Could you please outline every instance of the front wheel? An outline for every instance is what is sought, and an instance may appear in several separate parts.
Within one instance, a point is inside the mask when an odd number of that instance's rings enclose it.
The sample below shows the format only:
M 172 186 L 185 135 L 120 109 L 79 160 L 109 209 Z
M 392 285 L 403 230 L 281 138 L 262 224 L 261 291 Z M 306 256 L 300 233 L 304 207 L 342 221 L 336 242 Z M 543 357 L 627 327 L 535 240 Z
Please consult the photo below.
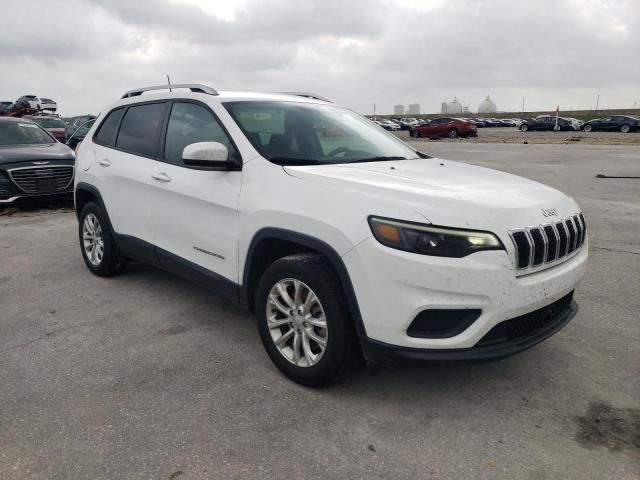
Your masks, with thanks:
M 449 138 L 458 138 L 458 133 L 457 129 L 453 128 L 449 130 Z
M 415 138 L 420 138 L 422 135 L 420 130 L 414 130 L 411 132 L 411 136 Z
M 628 133 L 630 130 L 630 126 L 627 124 L 625 124 L 621 126 L 620 131 L 623 133 Z
M 588 124 L 586 124 L 585 126 L 584 124 L 583 131 L 586 132 L 591 132 L 593 129 L 592 125 Z
M 528 125 L 524 124 L 523 123 L 520 127 L 520 130 L 523 132 L 527 132 L 529 128 Z
M 303 385 L 316 387 L 331 383 L 346 373 L 356 357 L 357 349 L 355 334 L 338 279 L 323 256 L 315 254 L 296 254 L 279 259 L 266 270 L 258 285 L 256 300 L 256 312 L 259 332 L 266 352 L 279 370 L 292 380 Z

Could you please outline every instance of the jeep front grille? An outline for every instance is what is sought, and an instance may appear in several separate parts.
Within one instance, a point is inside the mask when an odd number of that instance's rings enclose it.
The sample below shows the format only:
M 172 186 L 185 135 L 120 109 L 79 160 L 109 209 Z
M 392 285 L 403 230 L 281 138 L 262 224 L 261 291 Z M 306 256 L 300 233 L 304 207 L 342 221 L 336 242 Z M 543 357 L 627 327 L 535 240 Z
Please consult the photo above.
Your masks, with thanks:
M 66 191 L 72 183 L 74 170 L 73 166 L 48 166 L 44 167 L 29 167 L 10 170 L 9 174 L 14 184 L 27 194 L 40 194 L 62 192 Z
M 583 214 L 580 213 L 558 222 L 534 226 L 511 231 L 509 233 L 515 247 L 517 270 L 523 270 L 537 268 L 543 266 L 550 266 L 578 251 L 586 239 L 586 225 Z

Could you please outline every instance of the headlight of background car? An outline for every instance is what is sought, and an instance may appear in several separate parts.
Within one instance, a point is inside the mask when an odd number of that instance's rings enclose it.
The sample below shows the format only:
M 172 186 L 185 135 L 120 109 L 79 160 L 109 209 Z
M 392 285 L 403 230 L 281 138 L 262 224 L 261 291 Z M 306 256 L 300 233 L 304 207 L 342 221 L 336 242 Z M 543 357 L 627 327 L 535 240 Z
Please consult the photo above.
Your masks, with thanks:
M 475 252 L 485 250 L 504 250 L 504 246 L 496 236 L 490 232 L 472 231 L 412 223 L 372 216 L 368 220 L 374 236 L 381 243 L 392 248 L 425 255 L 460 258 Z

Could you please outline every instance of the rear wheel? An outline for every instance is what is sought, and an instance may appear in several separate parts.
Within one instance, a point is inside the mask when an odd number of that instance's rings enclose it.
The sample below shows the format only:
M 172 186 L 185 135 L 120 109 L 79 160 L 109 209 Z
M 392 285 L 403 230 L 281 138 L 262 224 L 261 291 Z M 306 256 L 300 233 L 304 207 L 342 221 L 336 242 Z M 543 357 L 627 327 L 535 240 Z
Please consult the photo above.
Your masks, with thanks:
M 458 130 L 454 128 L 453 128 L 449 130 L 449 138 L 458 138 L 459 134 L 458 135 Z
M 358 351 L 354 331 L 338 280 L 324 257 L 316 254 L 299 254 L 282 258 L 273 263 L 265 272 L 259 283 L 256 299 L 256 312 L 260 336 L 268 355 L 279 370 L 293 381 L 308 386 L 322 386 L 335 381 L 348 371 Z
M 520 130 L 523 132 L 527 132 L 529 128 L 527 124 L 523 124 L 520 126 Z
M 591 132 L 593 129 L 592 125 L 588 124 L 587 124 L 583 126 L 583 131 L 587 132 Z
M 89 202 L 82 209 L 79 220 L 79 239 L 82 255 L 86 265 L 95 275 L 108 277 L 112 276 L 120 272 L 124 266 L 124 262 L 114 241 L 113 236 L 105 215 L 101 208 L 95 202 Z
M 627 124 L 625 124 L 621 126 L 620 131 L 623 133 L 628 133 L 630 130 L 630 126 Z

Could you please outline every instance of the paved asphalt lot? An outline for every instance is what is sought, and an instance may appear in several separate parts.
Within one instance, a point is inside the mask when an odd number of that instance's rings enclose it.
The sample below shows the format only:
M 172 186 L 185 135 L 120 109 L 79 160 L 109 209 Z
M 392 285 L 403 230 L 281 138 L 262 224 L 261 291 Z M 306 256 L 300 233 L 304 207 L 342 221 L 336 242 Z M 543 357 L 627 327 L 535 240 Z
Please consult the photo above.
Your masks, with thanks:
M 520 355 L 495 363 L 471 365 L 432 365 L 384 371 L 374 377 L 362 371 L 325 391 L 299 387 L 280 375 L 263 352 L 252 317 L 239 308 L 199 288 L 148 267 L 134 264 L 119 278 L 103 279 L 91 275 L 83 264 L 76 238 L 76 219 L 71 212 L 37 211 L 0 216 L 0 479 L 201 479 L 205 478 L 484 479 L 639 479 L 640 471 L 640 179 L 596 179 L 596 173 L 640 176 L 640 150 L 635 146 L 524 145 L 429 142 L 420 147 L 439 156 L 497 168 L 546 182 L 573 195 L 583 207 L 590 230 L 590 269 L 576 296 L 581 309 L 574 321 L 550 340 Z

